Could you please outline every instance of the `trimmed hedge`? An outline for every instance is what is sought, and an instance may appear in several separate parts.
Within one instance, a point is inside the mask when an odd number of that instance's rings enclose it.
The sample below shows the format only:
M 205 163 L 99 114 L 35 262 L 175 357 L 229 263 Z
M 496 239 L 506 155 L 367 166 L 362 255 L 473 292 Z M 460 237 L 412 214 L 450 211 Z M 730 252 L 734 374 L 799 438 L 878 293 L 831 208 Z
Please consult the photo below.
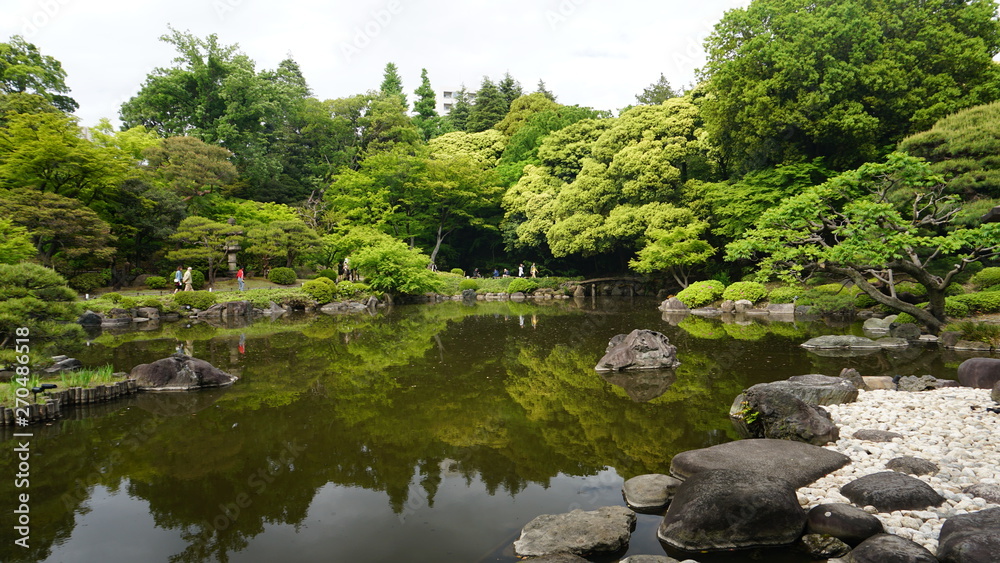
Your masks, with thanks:
M 168 284 L 167 278 L 160 276 L 151 276 L 145 279 L 146 286 L 150 289 L 158 290 L 167 288 Z
M 692 308 L 702 307 L 719 300 L 722 296 L 724 290 L 724 286 L 722 282 L 715 280 L 708 280 L 693 283 L 678 293 L 676 297 L 686 305 Z
M 268 274 L 268 280 L 279 285 L 291 285 L 295 283 L 297 279 L 296 273 L 292 268 L 282 267 L 272 268 Z
M 750 281 L 742 281 L 733 283 L 724 290 L 722 297 L 725 300 L 737 301 L 738 300 L 748 300 L 753 303 L 757 303 L 763 300 L 768 296 L 768 292 L 765 286 L 761 283 Z
M 338 292 L 338 286 L 334 281 L 324 276 L 305 282 L 302 287 L 302 291 L 321 304 L 329 303 L 334 300 Z
M 460 292 L 468 289 L 475 290 L 479 290 L 479 284 L 476 280 L 472 279 L 464 279 L 459 282 L 458 288 Z
M 196 309 L 203 310 L 207 309 L 216 303 L 216 297 L 214 293 L 206 291 L 199 291 L 183 292 L 176 293 L 172 296 L 174 303 L 182 307 L 189 306 Z
M 524 293 L 528 293 L 538 288 L 538 284 L 535 282 L 528 279 L 518 278 L 514 278 L 510 283 L 507 289 L 507 293 L 513 294 L 519 292 Z
M 317 272 L 317 277 L 325 277 L 331 280 L 336 281 L 338 277 L 338 272 L 333 269 L 324 269 Z
M 461 276 L 465 275 L 464 271 L 460 268 L 454 268 L 450 270 L 450 273 Z
M 801 296 L 806 291 L 805 288 L 794 286 L 780 286 L 771 290 L 768 296 L 769 303 L 780 304 L 793 303 L 797 297 Z
M 946 298 L 946 306 L 949 301 L 963 303 L 969 308 L 969 312 L 979 314 L 1000 312 L 1000 292 L 989 291 L 964 294 Z
M 980 289 L 1000 284 L 1000 267 L 987 267 L 973 275 L 970 281 L 976 289 Z

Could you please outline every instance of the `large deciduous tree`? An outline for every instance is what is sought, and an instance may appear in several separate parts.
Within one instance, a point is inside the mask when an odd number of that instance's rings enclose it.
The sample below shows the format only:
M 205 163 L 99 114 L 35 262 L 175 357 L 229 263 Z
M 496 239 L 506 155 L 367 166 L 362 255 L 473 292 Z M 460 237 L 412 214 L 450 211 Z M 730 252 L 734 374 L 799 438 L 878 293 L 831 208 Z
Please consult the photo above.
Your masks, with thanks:
M 77 101 L 66 95 L 70 90 L 65 83 L 66 74 L 59 61 L 50 56 L 42 55 L 35 45 L 27 42 L 22 36 L 14 35 L 7 43 L 0 43 L 0 92 L 7 94 L 32 94 L 40 96 L 53 106 L 63 112 L 72 114 L 78 107 Z
M 945 292 L 956 276 L 972 263 L 996 256 L 1000 253 L 1000 224 L 956 225 L 954 219 L 960 208 L 958 198 L 945 192 L 945 185 L 924 160 L 894 152 L 884 163 L 869 163 L 810 188 L 763 213 L 753 229 L 727 247 L 728 259 L 756 259 L 762 277 L 778 274 L 788 277 L 799 277 L 815 272 L 822 272 L 848 279 L 879 303 L 910 314 L 936 332 L 945 325 Z M 900 275 L 908 276 L 925 288 L 929 301 L 925 309 L 901 300 L 890 288 Z M 882 291 L 876 284 L 887 285 L 889 292 Z
M 825 157 L 833 168 L 844 170 L 884 157 L 904 136 L 926 129 L 938 119 L 960 109 L 1000 98 L 999 66 L 992 59 L 1000 50 L 1000 24 L 997 20 L 997 4 L 991 0 L 930 0 L 917 3 L 909 0 L 753 0 L 749 6 L 728 11 L 707 40 L 708 62 L 702 70 L 708 93 L 704 106 L 706 124 L 715 141 L 723 146 L 723 163 L 731 174 L 766 168 L 771 165 Z
M 150 173 L 154 182 L 190 202 L 194 198 L 217 192 L 234 181 L 237 175 L 236 167 L 227 159 L 233 154 L 224 148 L 208 144 L 194 137 L 184 136 L 176 136 L 167 138 L 143 151 L 146 162 L 145 166 Z

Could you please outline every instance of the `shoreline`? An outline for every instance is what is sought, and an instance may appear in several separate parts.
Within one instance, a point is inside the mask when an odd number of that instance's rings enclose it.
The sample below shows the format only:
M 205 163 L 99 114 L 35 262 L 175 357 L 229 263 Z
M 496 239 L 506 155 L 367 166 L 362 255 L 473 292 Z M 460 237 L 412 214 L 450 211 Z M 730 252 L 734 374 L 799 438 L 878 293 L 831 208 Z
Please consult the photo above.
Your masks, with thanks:
M 807 510 L 820 503 L 852 503 L 839 493 L 840 488 L 855 479 L 874 473 L 888 471 L 886 463 L 900 456 L 915 456 L 932 462 L 940 468 L 937 473 L 918 476 L 946 499 L 940 506 L 917 510 L 908 510 L 880 513 L 872 507 L 863 507 L 881 520 L 887 532 L 914 541 L 936 554 L 941 526 L 948 517 L 1000 506 L 964 492 L 965 488 L 977 484 L 1000 485 L 1000 415 L 984 410 L 995 405 L 989 390 L 960 387 L 948 387 L 929 391 L 912 392 L 883 390 L 860 391 L 857 402 L 824 406 L 841 430 L 841 437 L 837 442 L 822 447 L 843 453 L 852 459 L 850 464 L 798 490 L 800 504 Z M 855 431 L 873 429 L 895 432 L 904 436 L 888 442 L 873 442 L 853 438 Z

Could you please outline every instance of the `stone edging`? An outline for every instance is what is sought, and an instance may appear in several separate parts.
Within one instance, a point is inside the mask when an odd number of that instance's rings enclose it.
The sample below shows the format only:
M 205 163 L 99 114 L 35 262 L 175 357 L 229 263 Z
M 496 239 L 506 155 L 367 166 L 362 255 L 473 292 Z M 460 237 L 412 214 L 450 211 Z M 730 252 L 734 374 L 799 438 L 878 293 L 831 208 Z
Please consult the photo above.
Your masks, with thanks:
M 28 425 L 54 420 L 62 416 L 62 408 L 70 406 L 104 402 L 139 392 L 136 380 L 129 379 L 106 385 L 101 385 L 91 388 L 75 387 L 60 391 L 47 393 L 45 404 L 35 403 L 21 409 L 27 408 L 29 413 L 28 420 Z M 7 426 L 15 426 L 15 409 L 0 406 L 0 427 Z

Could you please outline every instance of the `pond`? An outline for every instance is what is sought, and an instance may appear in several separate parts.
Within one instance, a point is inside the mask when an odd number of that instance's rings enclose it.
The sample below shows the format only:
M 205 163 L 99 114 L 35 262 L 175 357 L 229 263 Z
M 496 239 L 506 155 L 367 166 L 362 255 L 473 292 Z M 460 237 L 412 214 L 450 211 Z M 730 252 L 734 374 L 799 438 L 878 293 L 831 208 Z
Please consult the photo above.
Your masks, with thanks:
M 30 549 L 0 545 L 0 561 L 193 561 L 515 562 L 511 545 L 524 525 L 538 515 L 622 504 L 622 481 L 644 473 L 667 473 L 674 454 L 736 439 L 726 415 L 733 398 L 749 385 L 807 373 L 837 374 L 844 367 L 856 367 L 865 375 L 926 374 L 952 379 L 961 360 L 924 347 L 857 358 L 827 358 L 806 352 L 797 345 L 818 334 L 860 333 L 857 324 L 734 322 L 689 317 L 675 326 L 662 318 L 653 299 L 619 299 L 529 303 L 501 302 L 407 306 L 371 314 L 261 319 L 246 326 L 216 327 L 178 322 L 147 331 L 98 334 L 79 357 L 86 365 L 112 364 L 117 371 L 167 356 L 180 348 L 242 378 L 229 390 L 185 394 L 143 394 L 113 403 L 74 409 L 59 423 L 31 429 Z M 663 331 L 677 347 L 682 365 L 673 372 L 646 373 L 639 381 L 605 380 L 593 369 L 611 337 L 637 328 Z M 661 516 L 641 514 L 627 554 L 664 554 L 655 534 Z M 4 530 L 10 530 L 13 478 L 0 478 Z M 9 429 L 0 435 L 7 452 L 17 446 Z M 12 455 L 4 455 L 5 476 L 16 474 Z

